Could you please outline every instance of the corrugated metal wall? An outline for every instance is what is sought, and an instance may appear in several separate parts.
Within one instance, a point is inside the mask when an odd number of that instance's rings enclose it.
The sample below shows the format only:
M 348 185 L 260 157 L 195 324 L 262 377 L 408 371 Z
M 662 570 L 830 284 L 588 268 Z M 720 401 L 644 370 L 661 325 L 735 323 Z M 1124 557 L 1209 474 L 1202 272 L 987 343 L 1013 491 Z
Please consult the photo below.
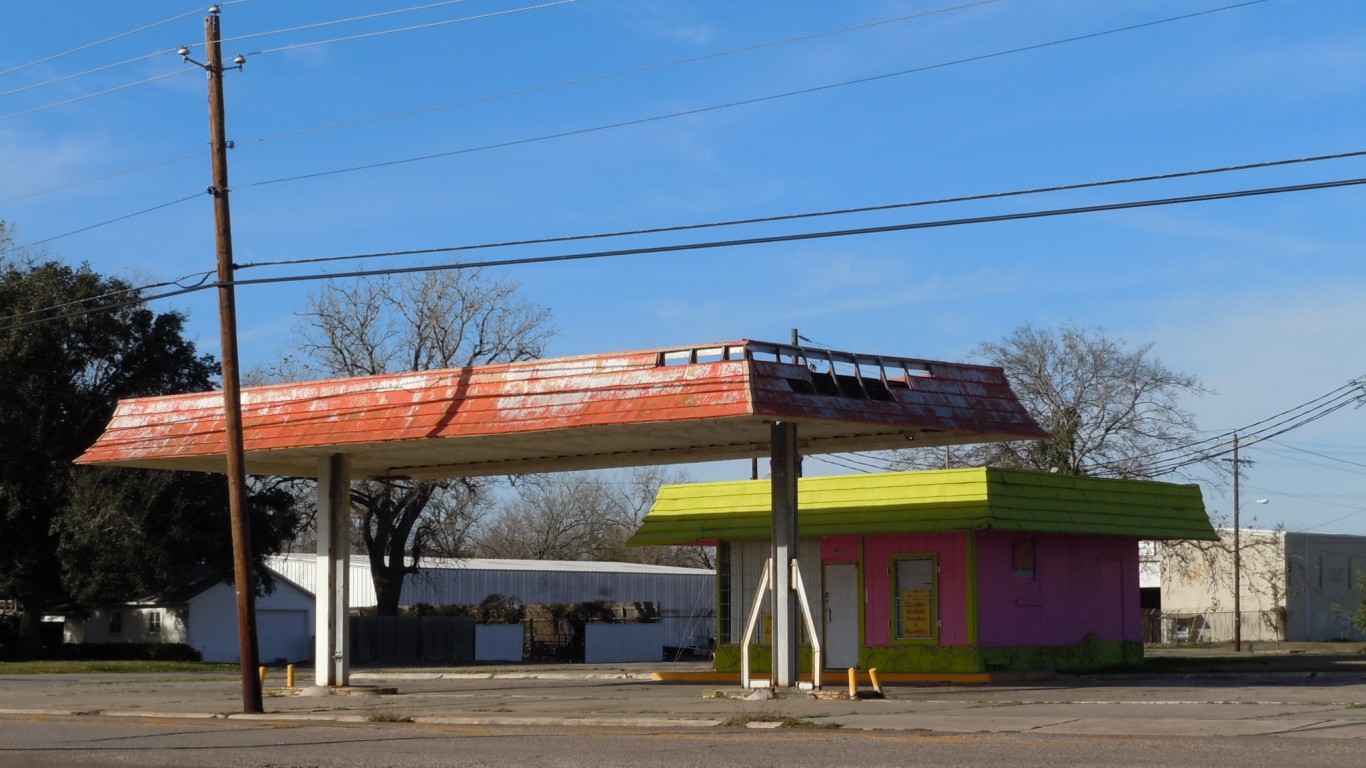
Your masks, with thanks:
M 630 564 L 600 563 L 573 563 L 574 570 L 556 570 L 554 564 L 520 560 L 520 568 L 509 567 L 509 561 L 498 561 L 498 568 L 478 568 L 479 560 L 470 560 L 455 568 L 428 568 L 406 579 L 400 604 L 460 605 L 477 604 L 491 594 L 499 594 L 525 604 L 561 604 L 598 601 L 627 603 L 650 602 L 659 604 L 668 647 L 704 647 L 714 632 L 715 602 L 715 578 L 712 572 L 700 569 L 660 568 Z M 294 554 L 268 558 L 270 567 L 311 592 L 317 580 L 315 555 Z M 366 557 L 352 558 L 350 570 L 350 605 L 354 608 L 375 606 L 376 600 Z
M 764 565 L 772 551 L 769 540 L 736 542 L 732 544 L 731 619 L 732 643 L 740 643 Z M 819 632 L 823 607 L 822 596 L 821 546 L 818 538 L 799 539 L 798 554 L 806 596 Z M 760 624 L 756 627 L 753 643 L 763 644 L 764 625 Z M 771 605 L 766 601 L 760 612 L 768 613 Z M 799 616 L 798 621 L 805 638 L 804 619 Z

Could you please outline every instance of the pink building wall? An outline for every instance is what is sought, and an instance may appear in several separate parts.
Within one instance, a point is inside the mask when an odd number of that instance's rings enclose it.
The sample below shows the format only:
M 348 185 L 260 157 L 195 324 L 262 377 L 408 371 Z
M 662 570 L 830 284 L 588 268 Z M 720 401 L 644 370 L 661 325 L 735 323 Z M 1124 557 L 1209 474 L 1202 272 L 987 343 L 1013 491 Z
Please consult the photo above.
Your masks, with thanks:
M 976 541 L 979 579 L 979 640 L 981 646 L 1065 645 L 1076 643 L 1093 631 L 1100 640 L 1140 640 L 1138 541 L 1131 537 L 980 532 Z M 1031 537 L 1035 543 L 1036 561 L 1034 577 L 1018 576 L 1013 571 L 1013 541 Z
M 864 541 L 864 584 L 867 596 L 865 607 L 865 646 L 890 646 L 891 590 L 889 564 L 892 556 L 926 553 L 935 553 L 938 558 L 938 593 L 939 645 L 950 646 L 968 644 L 968 560 L 965 534 L 960 533 L 869 536 Z

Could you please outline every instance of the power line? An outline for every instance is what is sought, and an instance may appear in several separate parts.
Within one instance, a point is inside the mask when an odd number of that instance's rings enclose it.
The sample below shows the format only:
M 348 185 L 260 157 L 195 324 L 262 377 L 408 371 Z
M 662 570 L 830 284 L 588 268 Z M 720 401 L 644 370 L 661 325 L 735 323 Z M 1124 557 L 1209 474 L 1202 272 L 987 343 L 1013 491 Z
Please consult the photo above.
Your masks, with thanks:
M 175 52 L 176 49 L 167 49 L 126 60 L 97 67 L 80 72 L 62 76 L 45 81 L 31 84 L 0 93 L 0 98 L 47 86 L 135 63 L 141 62 Z
M 36 241 L 31 242 L 21 245 L 16 245 L 0 252 L 0 255 L 4 255 L 67 237 L 146 214 L 195 199 L 204 193 L 195 194 L 147 208 L 111 219 Z
M 195 70 L 176 70 L 129 83 L 67 99 L 0 116 L 0 121 L 16 118 L 79 102 L 88 99 L 124 90 L 168 78 L 185 74 Z
M 99 176 L 76 181 L 61 185 L 31 192 L 1 200 L 0 204 L 6 204 L 36 197 L 54 192 L 67 190 L 139 172 L 166 165 L 177 163 L 186 160 L 207 155 L 209 151 L 205 150 L 158 161 L 134 168 L 126 169 Z
M 1247 428 L 1246 439 L 1238 440 L 1244 446 L 1273 438 L 1310 424 L 1349 406 L 1361 404 L 1366 396 L 1366 386 L 1355 380 L 1333 391 L 1334 392 L 1308 402 L 1314 403 L 1333 395 L 1331 399 L 1307 411 L 1301 412 L 1309 403 L 1298 406 L 1289 412 L 1297 414 L 1265 426 L 1260 430 L 1253 430 L 1252 426 L 1264 424 L 1277 417 L 1265 419 Z M 1233 447 L 1194 453 L 1187 457 L 1178 457 L 1148 468 L 1148 474 L 1155 476 L 1169 473 L 1192 464 L 1203 463 L 1233 453 Z M 1241 437 L 1245 430 L 1235 430 Z
M 46 63 L 77 53 L 85 51 L 116 40 L 156 28 L 202 12 L 198 10 L 191 11 L 105 38 L 13 67 L 0 72 L 1 77 L 35 66 Z M 232 4 L 236 2 L 242 2 L 246 0 L 228 0 L 219 4 L 222 5 Z M 92 71 L 98 71 L 123 64 L 129 61 Z M 7 93 L 0 93 L 0 96 L 7 95 L 18 91 L 12 91 Z M 131 61 L 140 61 L 151 56 L 137 59 Z M 79 75 L 74 75 L 64 79 L 68 79 Z
M 977 0 L 977 1 L 930 11 L 879 20 L 832 30 L 827 30 L 720 51 L 634 67 L 474 98 L 395 113 L 374 116 L 244 141 L 240 144 L 261 143 L 324 132 L 389 120 L 408 117 L 542 92 L 717 58 L 881 26 L 998 2 L 1000 0 Z
M 457 246 L 337 256 L 268 261 L 240 265 L 244 268 L 253 267 L 306 264 L 398 256 L 424 255 L 433 253 L 502 248 L 687 231 L 886 211 L 954 203 L 988 200 L 1047 193 L 1175 179 L 1365 156 L 1366 150 L 1349 152 L 1141 176 L 1007 191 L 819 211 L 727 220 L 705 223 L 656 227 Z
M 1340 387 L 1310 400 L 1246 426 L 1224 431 L 1205 438 L 1159 449 L 1150 452 L 1129 457 L 1130 462 L 1134 459 L 1151 459 L 1168 454 L 1178 455 L 1150 463 L 1149 467 L 1158 467 L 1170 462 L 1179 462 L 1206 455 L 1204 446 L 1216 447 L 1228 443 L 1235 434 L 1247 435 L 1255 432 L 1258 427 L 1266 429 L 1264 425 L 1282 418 L 1281 424 L 1293 414 L 1315 407 L 1319 407 L 1322 402 L 1336 398 L 1358 386 L 1358 382 L 1350 381 Z M 1096 465 L 1096 468 L 1114 470 L 1120 467 L 1125 462 L 1104 462 Z
M 535 257 L 515 258 L 375 270 L 358 270 L 344 273 L 290 276 L 236 281 L 238 285 L 264 284 L 321 279 L 351 278 L 428 271 L 438 271 L 495 266 L 508 266 L 688 251 L 801 241 L 989 223 L 1035 219 L 1088 213 L 1107 212 L 1189 203 L 1232 199 L 1361 185 L 1366 184 L 1366 177 L 1344 180 L 1216 193 L 1014 213 L 802 233 L 624 249 L 607 250 Z M 461 249 L 457 247 L 428 249 L 432 253 Z
M 1345 180 L 1179 197 L 1154 199 L 1080 207 L 1041 210 L 986 216 L 916 222 L 851 229 L 833 230 L 717 241 L 708 241 L 658 246 L 467 262 L 333 273 L 319 273 L 232 281 L 235 286 L 272 284 L 330 279 L 358 278 L 388 275 L 562 262 L 636 255 L 647 255 L 809 240 L 1032 219 L 1210 201 L 1361 185 L 1366 184 L 1366 178 Z M 196 196 L 192 196 L 156 207 L 161 208 L 191 199 Z M 201 289 L 195 288 L 165 294 L 176 295 Z M 448 249 L 430 249 L 432 253 L 462 248 L 458 246 Z M 201 287 L 218 287 L 216 283 Z
M 254 182 L 247 186 L 260 186 L 322 177 L 445 158 L 478 151 L 485 151 L 645 124 L 682 117 L 693 116 L 736 107 L 752 105 L 858 85 L 1026 52 L 1132 31 L 1264 3 L 1268 0 L 1248 0 L 1241 3 L 1075 36 L 913 68 L 746 99 L 659 115 L 492 144 L 479 147 L 447 151 Z
M 226 39 L 223 43 L 306 30 L 429 9 L 441 6 L 466 2 L 470 0 L 445 0 L 421 6 L 393 10 L 269 31 L 248 34 Z M 1 97 L 82 77 L 88 75 L 144 61 L 171 53 L 175 53 L 179 48 L 171 48 L 82 71 L 0 93 Z M 86 49 L 197 14 L 202 11 L 197 9 L 177 16 L 59 54 L 2 72 L 0 76 Z M 195 43 L 184 46 L 189 49 L 204 47 L 203 43 Z M 232 3 L 219 3 L 220 7 Z M 242 3 L 248 0 L 235 0 Z
M 1282 441 L 1277 441 L 1277 444 L 1285 448 L 1302 453 L 1304 453 L 1326 459 L 1361 468 L 1366 468 L 1366 463 L 1356 462 L 1301 448 L 1294 446 Z
M 435 2 L 422 5 L 373 13 L 262 32 L 251 33 L 224 38 L 221 43 L 237 42 L 243 40 L 288 33 L 315 29 L 349 23 L 426 10 L 444 6 L 464 3 L 470 0 L 443 0 L 439 2 Z M 201 47 L 201 43 L 190 47 Z
M 238 141 L 237 146 L 263 143 L 418 115 L 541 92 L 664 68 L 851 32 L 994 3 L 1001 0 L 978 0 L 972 2 L 919 13 L 883 19 L 832 30 L 825 30 L 789 38 L 767 41 L 747 46 L 646 65 L 454 102 L 395 113 L 374 116 L 268 136 Z M 133 173 L 205 154 L 201 152 L 43 190 L 0 201 L 3 204 Z M 231 40 L 237 40 L 294 30 L 282 30 L 241 36 Z M 322 23 L 335 24 L 368 18 L 364 16 Z M 390 14 L 434 7 L 430 5 L 390 12 Z M 322 25 L 309 25 L 293 29 L 305 29 Z M 451 2 L 465 2 L 469 0 L 447 0 Z
M 293 265 L 465 251 L 548 244 L 640 235 L 666 233 L 883 211 L 952 203 L 987 200 L 1046 193 L 1184 178 L 1366 156 L 1366 150 L 1345 152 L 1150 175 L 935 199 L 731 220 L 717 222 L 659 227 L 522 240 L 299 259 L 279 260 L 241 264 L 239 268 Z M 8 253 L 59 239 L 184 202 L 196 196 L 190 196 L 41 240 L 11 247 L 2 253 Z M 204 154 L 200 151 L 175 159 L 179 161 Z
M 174 285 L 183 288 L 191 287 L 196 288 L 203 286 L 208 277 L 213 275 L 214 271 L 197 272 L 171 280 L 139 286 L 131 286 L 122 289 L 71 301 L 16 313 L 2 318 L 9 321 L 91 303 L 130 294 L 141 294 L 148 290 Z M 183 286 L 184 282 L 193 278 L 197 278 L 196 286 Z M 7 329 L 22 326 L 6 326 Z
M 541 4 L 440 21 L 406 27 L 361 34 L 327 40 L 295 44 L 253 52 L 253 56 L 269 54 L 352 41 L 406 32 L 417 31 L 452 24 L 486 19 L 528 11 L 538 10 L 577 2 L 577 0 L 554 0 Z
M 0 326 L 0 332 L 5 332 L 54 321 L 77 318 L 98 312 L 103 312 L 148 303 L 152 301 L 193 293 L 218 287 L 218 282 L 204 283 L 150 295 L 143 295 L 91 309 L 77 310 L 53 316 L 38 318 L 16 323 Z
M 577 0 L 555 0 L 543 4 L 487 13 L 478 15 L 389 30 L 367 33 L 329 40 L 297 44 L 254 52 L 252 55 L 262 55 L 405 32 L 413 31 L 446 25 L 490 18 L 577 2 Z M 165 78 L 189 72 L 194 70 L 178 70 L 176 71 L 156 76 L 108 89 L 0 116 L 0 121 L 6 120 L 39 112 L 156 81 Z M 118 66 L 135 61 L 139 61 L 166 53 L 162 52 L 110 66 Z M 110 67 L 103 67 L 90 72 L 101 71 Z

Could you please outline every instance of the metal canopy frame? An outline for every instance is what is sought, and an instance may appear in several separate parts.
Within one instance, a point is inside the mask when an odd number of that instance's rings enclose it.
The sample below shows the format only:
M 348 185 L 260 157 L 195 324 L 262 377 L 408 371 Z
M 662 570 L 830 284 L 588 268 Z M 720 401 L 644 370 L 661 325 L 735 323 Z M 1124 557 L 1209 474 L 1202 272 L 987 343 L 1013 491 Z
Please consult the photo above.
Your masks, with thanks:
M 346 685 L 349 677 L 347 626 L 350 522 L 347 488 L 353 478 L 428 478 L 574 470 L 768 456 L 772 458 L 774 685 L 796 686 L 798 663 L 797 474 L 801 454 L 940 445 L 1047 437 L 1017 401 L 999 368 L 743 340 L 729 342 L 539 360 L 458 369 L 261 386 L 242 390 L 242 411 L 248 473 L 317 478 L 319 491 L 318 581 L 315 662 L 318 685 Z M 122 400 L 104 433 L 76 463 L 216 472 L 225 471 L 224 405 L 218 392 Z

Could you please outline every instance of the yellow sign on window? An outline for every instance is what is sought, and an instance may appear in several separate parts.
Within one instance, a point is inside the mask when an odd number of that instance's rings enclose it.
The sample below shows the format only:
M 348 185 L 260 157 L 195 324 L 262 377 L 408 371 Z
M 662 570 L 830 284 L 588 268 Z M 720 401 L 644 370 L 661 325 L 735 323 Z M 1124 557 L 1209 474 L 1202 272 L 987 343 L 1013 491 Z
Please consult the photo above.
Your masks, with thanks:
M 900 598 L 902 636 L 909 638 L 926 638 L 934 636 L 932 591 L 924 589 L 903 589 Z

